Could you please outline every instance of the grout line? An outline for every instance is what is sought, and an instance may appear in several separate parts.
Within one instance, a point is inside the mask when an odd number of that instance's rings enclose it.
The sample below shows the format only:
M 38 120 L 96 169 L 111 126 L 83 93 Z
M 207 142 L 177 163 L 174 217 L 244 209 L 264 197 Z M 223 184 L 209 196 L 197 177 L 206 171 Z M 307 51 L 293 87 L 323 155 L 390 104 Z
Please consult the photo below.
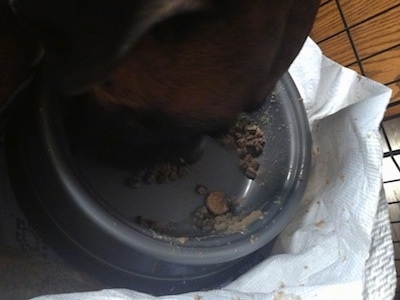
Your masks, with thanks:
M 324 42 L 345 32 L 347 32 L 350 42 L 352 45 L 353 51 L 355 51 L 356 51 L 354 43 L 351 36 L 350 29 L 351 29 L 371 20 L 372 19 L 378 17 L 383 14 L 387 12 L 400 6 L 400 4 L 397 4 L 378 13 L 366 19 L 356 23 L 350 26 L 348 25 L 346 19 L 345 21 L 345 16 L 340 4 L 340 0 L 335 0 L 343 23 L 344 23 L 345 29 L 341 30 L 340 31 L 325 38 L 324 38 L 317 42 L 318 44 Z M 362 59 L 358 59 L 361 61 L 372 57 L 379 54 L 392 49 L 400 45 L 400 44 L 397 44 L 397 45 L 389 47 L 389 48 L 368 56 Z M 329 1 L 319 6 L 321 7 L 330 2 L 331 1 Z M 353 64 L 354 64 L 354 62 L 347 65 L 345 66 L 347 67 Z M 355 52 L 356 56 L 356 60 L 358 58 L 358 54 Z
M 400 182 L 400 179 L 396 179 L 392 180 L 384 181 L 383 184 L 393 183 L 398 182 Z
M 383 14 L 391 10 L 392 9 L 397 8 L 400 4 L 398 4 L 391 7 L 372 16 L 364 20 L 359 22 L 352 25 L 351 26 L 347 25 L 347 22 L 343 22 L 345 23 L 345 29 L 339 31 L 333 34 L 318 41 L 317 43 L 321 43 L 326 41 L 327 40 L 345 32 L 348 31 L 353 28 L 363 24 L 363 23 L 367 22 L 376 17 L 378 17 Z M 340 2 L 337 0 L 335 0 L 338 7 L 339 12 L 343 21 L 342 13 L 344 17 L 344 14 L 340 5 Z M 320 8 L 324 6 L 326 4 L 330 2 L 331 1 L 328 1 L 320 6 Z
M 384 153 L 383 156 L 384 158 L 388 157 L 392 157 L 398 155 L 400 155 L 400 149 L 396 150 L 393 150 L 389 149 L 389 151 Z
M 392 152 L 393 150 L 390 144 L 390 142 L 386 132 L 386 130 L 383 124 L 381 122 L 380 128 L 382 132 L 385 142 L 389 150 L 388 152 Z
M 391 158 L 397 168 L 397 169 L 399 172 L 400 174 L 400 167 L 396 160 L 395 161 L 395 157 L 393 156 L 391 156 Z
M 395 83 L 400 82 L 400 79 L 396 79 L 390 82 L 386 83 L 387 85 Z
M 321 4 L 320 3 L 320 7 L 322 7 L 329 3 L 330 2 L 332 1 L 330 0 L 329 0 L 325 2 Z
M 393 202 L 388 202 L 388 205 L 392 205 L 399 204 L 400 202 L 400 201 L 395 201 Z
M 392 115 L 390 116 L 384 117 L 384 121 L 387 121 L 399 118 L 400 116 L 400 114 L 394 114 L 396 115 Z M 400 103 L 397 103 L 398 106 Z M 396 106 L 395 104 L 394 106 Z
M 399 105 L 400 105 L 400 99 L 396 100 L 392 100 L 388 105 L 387 108 L 392 107 Z
M 339 35 L 347 31 L 345 30 L 347 29 L 344 29 L 340 31 L 327 37 L 320 40 L 318 42 L 316 41 L 318 44 L 326 41 Z
M 360 61 L 364 61 L 368 59 L 372 58 L 378 55 L 383 54 L 383 53 L 394 49 L 400 46 L 400 43 L 385 49 L 377 52 L 373 54 L 367 56 L 361 59 L 360 60 Z M 354 64 L 356 62 L 352 62 L 352 63 L 345 65 L 345 67 L 348 67 Z M 388 84 L 394 83 L 400 80 L 398 80 L 398 79 L 391 82 L 385 84 Z
M 350 29 L 345 18 L 344 14 L 340 5 L 339 0 L 335 0 L 337 7 L 341 17 L 343 23 L 345 27 L 345 30 L 347 34 L 352 48 L 356 58 L 356 61 L 360 69 L 362 75 L 365 76 L 365 72 L 364 70 L 359 56 L 353 39 L 350 32 Z
M 400 3 L 399 3 L 380 12 L 363 20 L 349 26 L 348 28 L 351 29 L 364 23 L 370 21 L 370 20 L 388 12 L 389 11 L 396 8 L 400 6 Z M 339 7 L 340 5 L 339 0 L 336 0 L 337 3 L 339 3 Z M 341 11 L 341 6 L 340 9 Z

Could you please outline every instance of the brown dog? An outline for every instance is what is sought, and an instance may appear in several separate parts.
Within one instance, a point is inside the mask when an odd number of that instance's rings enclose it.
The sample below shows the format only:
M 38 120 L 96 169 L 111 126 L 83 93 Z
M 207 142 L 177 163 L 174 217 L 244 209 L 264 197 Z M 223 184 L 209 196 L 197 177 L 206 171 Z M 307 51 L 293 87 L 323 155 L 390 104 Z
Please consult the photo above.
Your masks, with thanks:
M 249 1 L 239 0 L 85 0 L 54 1 L 50 0 L 13 0 L 12 4 L 16 12 L 34 29 L 45 48 L 44 67 L 45 76 L 54 88 L 63 93 L 78 93 L 90 89 L 95 90 L 98 100 L 106 107 L 126 108 L 138 121 L 160 133 L 187 134 L 209 132 L 229 125 L 241 111 L 256 107 L 272 89 L 277 81 L 287 69 L 300 49 L 311 27 L 319 2 L 318 0 L 253 0 Z

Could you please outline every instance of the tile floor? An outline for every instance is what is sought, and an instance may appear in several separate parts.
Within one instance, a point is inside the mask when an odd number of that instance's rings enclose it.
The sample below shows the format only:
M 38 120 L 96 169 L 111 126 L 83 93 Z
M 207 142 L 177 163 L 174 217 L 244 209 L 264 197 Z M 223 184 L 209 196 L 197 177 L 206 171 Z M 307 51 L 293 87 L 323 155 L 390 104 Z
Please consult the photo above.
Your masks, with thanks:
M 321 5 L 311 33 L 313 40 L 318 43 L 325 55 L 339 63 L 354 70 L 359 73 L 386 85 L 393 90 L 392 98 L 384 117 L 390 118 L 400 114 L 400 21 L 398 17 L 400 13 L 400 0 L 321 0 Z
M 400 116 L 383 122 L 381 126 L 381 132 L 383 147 L 383 181 L 389 209 L 389 214 L 391 222 L 393 243 L 395 252 L 395 260 L 398 277 L 397 286 L 396 299 L 400 299 L 400 219 Z

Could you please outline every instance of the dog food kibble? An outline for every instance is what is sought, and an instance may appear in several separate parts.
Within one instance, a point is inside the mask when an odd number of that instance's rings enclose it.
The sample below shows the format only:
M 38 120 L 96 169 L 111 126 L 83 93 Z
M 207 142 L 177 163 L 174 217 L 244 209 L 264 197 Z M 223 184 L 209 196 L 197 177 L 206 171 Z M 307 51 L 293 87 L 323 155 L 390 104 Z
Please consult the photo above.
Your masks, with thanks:
M 209 193 L 205 199 L 205 205 L 209 212 L 212 214 L 216 216 L 225 214 L 229 211 L 228 200 L 228 196 L 224 193 L 220 191 L 213 191 Z
M 251 168 L 247 168 L 244 172 L 245 172 L 244 174 L 250 179 L 254 180 L 258 175 L 258 172 L 255 170 Z
M 265 134 L 260 127 L 247 118 L 241 118 L 237 123 L 233 129 L 233 132 L 230 133 L 237 149 L 238 156 L 240 160 L 239 165 L 245 175 L 250 179 L 255 179 L 258 175 L 260 164 L 256 159 L 262 154 L 264 146 L 266 142 Z
M 246 231 L 247 227 L 258 219 L 262 219 L 264 215 L 262 211 L 258 210 L 254 210 L 245 214 L 238 214 L 232 211 L 235 201 L 233 201 L 223 193 L 217 198 L 224 197 L 228 201 L 227 204 L 228 210 L 224 213 L 219 215 L 215 215 L 204 205 L 200 207 L 194 212 L 193 219 L 193 226 L 203 233 L 212 234 L 224 232 L 230 234 Z
M 175 181 L 180 178 L 184 177 L 189 171 L 188 167 L 183 163 L 176 165 L 169 162 L 165 162 L 154 166 L 150 168 L 146 168 L 134 176 L 128 177 L 125 182 L 125 186 L 132 188 L 136 188 L 140 187 L 140 181 L 148 185 L 156 184 L 161 184 Z
M 204 204 L 195 211 L 193 215 L 193 224 L 195 228 L 203 232 L 203 233 L 212 234 L 224 232 L 229 234 L 246 231 L 248 225 L 249 225 L 258 219 L 262 218 L 263 214 L 260 210 L 256 210 L 243 214 L 236 212 L 236 207 L 240 204 L 243 199 L 232 198 L 221 191 L 216 190 L 208 193 L 204 200 Z
M 263 153 L 263 149 L 266 142 L 266 138 L 264 132 L 248 115 L 240 118 L 227 135 L 220 139 L 223 145 L 235 145 L 239 160 L 239 167 L 243 172 L 246 177 L 252 180 L 256 179 L 259 174 L 260 164 L 256 159 Z M 165 162 L 143 170 L 139 173 L 127 178 L 125 182 L 125 186 L 135 189 L 140 187 L 140 181 L 136 178 L 141 178 L 142 182 L 148 185 L 157 184 L 162 184 L 175 181 L 187 175 L 189 171 L 187 164 L 182 159 L 176 164 Z M 207 195 L 207 188 L 199 184 L 195 190 L 198 195 Z
M 260 167 L 260 163 L 256 160 L 255 161 L 254 159 L 250 162 L 249 167 L 256 171 L 258 171 L 259 167 Z

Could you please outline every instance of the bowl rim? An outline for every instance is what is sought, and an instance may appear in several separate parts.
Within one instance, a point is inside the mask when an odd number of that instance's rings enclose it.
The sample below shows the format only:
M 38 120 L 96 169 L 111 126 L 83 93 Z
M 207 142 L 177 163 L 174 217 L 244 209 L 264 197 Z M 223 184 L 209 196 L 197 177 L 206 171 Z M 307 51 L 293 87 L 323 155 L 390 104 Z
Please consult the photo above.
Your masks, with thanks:
M 123 260 L 116 263 L 108 261 L 110 251 L 117 249 L 123 253 L 121 257 L 128 255 L 148 255 L 169 263 L 189 265 L 205 265 L 225 263 L 241 258 L 261 248 L 276 237 L 293 217 L 296 211 L 306 187 L 311 160 L 311 136 L 305 110 L 299 93 L 288 71 L 279 81 L 285 88 L 295 120 L 298 142 L 291 151 L 298 151 L 300 159 L 292 170 L 292 180 L 289 194 L 292 199 L 282 212 L 282 217 L 266 229 L 258 228 L 261 234 L 257 234 L 258 243 L 249 243 L 247 238 L 240 237 L 235 243 L 224 243 L 214 247 L 198 245 L 194 247 L 153 238 L 134 230 L 117 217 L 111 214 L 100 202 L 96 200 L 92 191 L 79 180 L 79 169 L 74 163 L 65 138 L 59 133 L 63 131 L 61 119 L 54 115 L 55 108 L 51 100 L 53 96 L 45 86 L 41 86 L 35 106 L 34 120 L 36 125 L 32 126 L 32 130 L 39 130 L 32 133 L 36 139 L 35 144 L 30 140 L 25 143 L 30 149 L 22 149 L 24 157 L 24 162 L 27 172 L 40 203 L 54 224 L 63 231 L 65 235 L 87 253 L 104 263 L 123 268 Z M 35 172 L 40 168 L 46 175 L 48 183 L 39 178 Z M 58 203 L 54 203 L 48 198 L 58 197 Z M 96 232 L 96 237 L 88 239 L 88 234 Z M 78 223 L 84 230 L 76 228 Z M 73 219 L 64 216 L 73 216 Z

